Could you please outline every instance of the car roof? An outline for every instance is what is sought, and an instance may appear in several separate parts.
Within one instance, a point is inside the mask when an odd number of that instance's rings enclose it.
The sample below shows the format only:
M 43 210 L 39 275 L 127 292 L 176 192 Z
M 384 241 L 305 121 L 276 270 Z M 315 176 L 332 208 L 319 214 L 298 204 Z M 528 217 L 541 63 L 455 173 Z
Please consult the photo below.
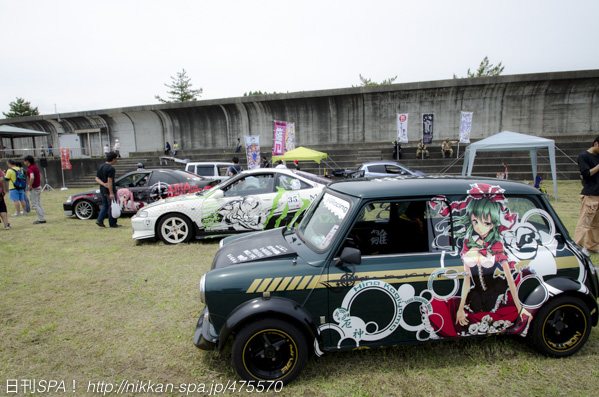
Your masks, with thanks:
M 395 161 L 380 160 L 378 161 L 371 161 L 362 163 L 361 166 L 376 165 L 398 165 L 404 168 L 408 168 L 406 166 L 402 164 Z
M 224 161 L 220 162 L 189 162 L 185 164 L 188 165 L 217 165 L 215 164 L 221 165 L 219 164 L 228 165 L 233 165 L 233 163 Z
M 505 190 L 504 194 L 513 195 L 541 195 L 538 189 L 520 182 L 493 178 L 486 178 L 451 176 L 396 176 L 392 177 L 349 179 L 332 183 L 328 185 L 331 190 L 361 198 L 412 197 L 427 197 L 439 195 L 464 195 L 476 183 L 492 185 L 498 185 Z

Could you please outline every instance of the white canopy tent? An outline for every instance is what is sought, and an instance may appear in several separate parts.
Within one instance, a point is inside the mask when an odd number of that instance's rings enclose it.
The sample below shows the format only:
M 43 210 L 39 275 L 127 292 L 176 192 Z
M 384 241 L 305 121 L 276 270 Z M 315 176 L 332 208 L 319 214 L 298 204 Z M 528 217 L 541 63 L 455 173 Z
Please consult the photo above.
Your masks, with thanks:
M 462 176 L 466 175 L 471 176 L 473 165 L 477 151 L 504 151 L 525 150 L 529 151 L 531 160 L 533 179 L 536 179 L 537 171 L 537 150 L 547 148 L 549 155 L 550 165 L 554 188 L 555 199 L 557 202 L 557 183 L 555 159 L 555 144 L 554 140 L 508 131 L 504 131 L 477 142 L 473 143 L 466 148 L 464 155 L 464 161 L 462 171 Z

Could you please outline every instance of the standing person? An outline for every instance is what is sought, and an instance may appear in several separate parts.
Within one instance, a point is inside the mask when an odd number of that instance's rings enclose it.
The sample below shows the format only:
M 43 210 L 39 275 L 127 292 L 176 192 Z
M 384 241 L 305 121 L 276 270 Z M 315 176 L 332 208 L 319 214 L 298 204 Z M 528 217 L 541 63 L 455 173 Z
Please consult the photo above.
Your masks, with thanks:
M 108 144 L 105 144 L 103 150 L 103 151 L 105 158 L 110 151 L 109 146 Z
M 25 192 L 25 188 L 19 188 L 15 186 L 15 183 L 20 184 L 17 181 L 17 177 L 19 173 L 22 173 L 22 171 L 12 159 L 8 159 L 6 163 L 8 168 L 4 176 L 4 180 L 9 181 L 9 197 L 14 203 L 16 213 L 11 216 L 25 215 L 26 208 L 26 204 L 24 200 Z
M 579 218 L 575 231 L 574 242 L 579 245 L 594 253 L 599 253 L 599 213 L 598 209 L 599 205 L 599 136 L 597 136 L 593 142 L 593 146 L 587 150 L 579 154 L 577 161 L 582 179 L 581 181 L 583 188 L 580 194 L 581 206 Z
M 42 144 L 40 151 L 40 157 L 46 157 L 46 153 L 43 145 Z
M 266 157 L 267 156 L 262 156 L 261 161 L 262 159 L 261 164 L 261 168 L 267 168 L 269 167 L 269 163 Z
M 5 175 L 3 171 L 0 168 L 0 182 L 1 180 L 0 187 L 0 218 L 2 221 L 4 225 L 4 229 L 7 230 L 11 229 L 10 223 L 8 221 L 7 213 L 7 209 L 4 198 L 5 194 L 5 186 L 4 179 L 3 179 Z
M 165 155 L 169 155 L 171 150 L 171 146 L 169 142 L 167 140 L 165 147 Z
M 29 177 L 27 173 L 25 171 L 22 163 L 17 161 L 16 165 L 25 176 L 26 180 L 26 185 L 24 190 L 25 214 L 29 214 L 31 210 L 30 203 L 28 196 L 28 191 Z
M 240 152 L 241 148 L 241 145 L 240 138 L 237 138 L 236 148 L 235 149 L 235 153 L 236 153 Z
M 33 224 L 41 224 L 46 223 L 45 211 L 41 203 L 41 194 L 42 190 L 41 185 L 41 177 L 40 172 L 38 168 L 35 164 L 34 158 L 30 155 L 25 157 L 24 162 L 25 166 L 27 166 L 28 184 L 31 197 L 31 205 L 35 211 L 38 218 L 38 220 L 33 222 Z
M 227 170 L 227 176 L 228 174 L 230 178 L 231 177 L 243 171 L 243 167 L 239 165 L 239 161 L 238 157 L 234 157 L 232 158 L 233 166 L 230 166 Z
M 175 142 L 174 140 L 173 147 L 173 156 L 176 156 L 179 150 L 180 150 L 179 145 L 176 140 Z
M 118 158 L 121 158 L 120 151 L 120 144 L 119 139 L 115 139 L 114 150 L 114 151 L 117 155 Z
M 114 228 L 123 226 L 117 224 L 117 220 L 112 217 L 111 204 L 112 200 L 114 200 L 116 195 L 116 188 L 114 183 L 115 177 L 115 170 L 113 166 L 116 162 L 117 156 L 115 152 L 109 152 L 106 157 L 106 162 L 98 168 L 95 180 L 100 186 L 100 190 L 102 201 L 102 205 L 96 224 L 100 227 L 105 227 L 104 220 L 107 216 L 109 221 L 109 226 Z
M 393 146 L 393 159 L 397 160 L 401 159 L 401 143 L 397 140 L 396 140 L 392 142 Z
M 298 160 L 294 160 L 294 166 L 296 171 L 299 171 L 300 169 L 299 163 Z
M 449 138 L 446 138 L 444 142 L 442 144 L 442 156 L 443 158 L 447 157 L 451 158 L 453 155 L 453 149 L 450 142 Z
M 53 152 L 53 147 L 50 143 L 47 148 L 48 148 L 48 156 L 54 157 Z
M 277 168 L 281 168 L 285 169 L 287 168 L 283 162 L 282 160 L 276 160 L 278 161 L 274 164 L 278 164 L 274 167 Z

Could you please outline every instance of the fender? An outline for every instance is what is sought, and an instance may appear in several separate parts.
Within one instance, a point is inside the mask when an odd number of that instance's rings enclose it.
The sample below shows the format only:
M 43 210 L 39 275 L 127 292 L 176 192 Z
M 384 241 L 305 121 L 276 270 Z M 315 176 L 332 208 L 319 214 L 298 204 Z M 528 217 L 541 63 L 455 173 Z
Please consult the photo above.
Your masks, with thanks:
M 558 277 L 545 281 L 531 292 L 526 299 L 523 305 L 530 305 L 539 302 L 544 302 L 543 303 L 552 297 L 568 293 L 587 292 L 577 294 L 587 305 L 591 314 L 593 326 L 597 325 L 599 318 L 598 308 L 596 299 L 584 284 L 568 278 Z
M 307 339 L 308 345 L 317 337 L 318 333 L 316 324 L 310 313 L 305 309 L 294 301 L 286 298 L 276 297 L 269 298 L 257 298 L 242 304 L 233 310 L 220 330 L 217 350 L 222 350 L 232 332 L 236 330 L 243 324 L 249 320 L 259 317 L 271 316 L 277 318 L 284 316 L 289 318 L 299 325 L 300 330 L 306 335 Z

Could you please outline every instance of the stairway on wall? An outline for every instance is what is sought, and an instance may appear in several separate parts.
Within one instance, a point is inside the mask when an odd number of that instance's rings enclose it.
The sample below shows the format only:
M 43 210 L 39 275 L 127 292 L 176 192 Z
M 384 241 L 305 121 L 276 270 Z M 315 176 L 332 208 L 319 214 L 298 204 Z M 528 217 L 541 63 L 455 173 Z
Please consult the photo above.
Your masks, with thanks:
M 332 174 L 333 169 L 355 169 L 362 163 L 367 161 L 392 160 L 392 145 L 388 142 L 371 143 L 323 145 L 310 145 L 306 147 L 327 153 L 330 158 L 319 165 L 314 162 L 300 162 L 301 170 L 317 174 Z M 528 151 L 503 151 L 499 152 L 478 152 L 471 175 L 475 176 L 496 177 L 497 173 L 504 172 L 502 162 L 508 165 L 510 179 L 531 181 L 532 177 L 532 170 Z M 443 159 L 441 153 L 441 141 L 427 146 L 431 155 L 426 159 L 416 159 L 415 155 L 417 143 L 402 144 L 402 156 L 399 162 L 411 169 L 416 169 L 430 174 L 461 175 L 463 158 L 456 159 L 458 147 L 454 145 L 454 157 Z M 578 154 L 589 147 L 589 141 L 556 141 L 556 164 L 558 180 L 579 180 L 579 173 L 576 161 Z M 167 165 L 159 165 L 163 151 L 130 153 L 130 157 L 118 159 L 115 167 L 117 177 L 136 169 L 137 162 L 142 162 L 146 168 L 161 168 L 184 169 L 185 164 L 169 161 Z M 207 162 L 225 161 L 229 163 L 234 156 L 238 157 L 242 166 L 247 169 L 247 162 L 243 153 L 236 153 L 230 148 L 217 148 L 215 149 L 183 150 L 179 153 L 178 158 Z M 543 175 L 545 179 L 551 179 L 551 174 L 547 150 L 540 150 L 538 156 L 538 174 Z M 69 184 L 69 187 L 87 187 L 96 186 L 93 174 L 81 178 Z M 270 160 L 272 151 L 272 147 L 261 147 L 262 151 Z M 459 148 L 459 155 L 463 156 L 465 148 L 462 144 Z M 293 164 L 289 162 L 287 167 L 292 168 Z

